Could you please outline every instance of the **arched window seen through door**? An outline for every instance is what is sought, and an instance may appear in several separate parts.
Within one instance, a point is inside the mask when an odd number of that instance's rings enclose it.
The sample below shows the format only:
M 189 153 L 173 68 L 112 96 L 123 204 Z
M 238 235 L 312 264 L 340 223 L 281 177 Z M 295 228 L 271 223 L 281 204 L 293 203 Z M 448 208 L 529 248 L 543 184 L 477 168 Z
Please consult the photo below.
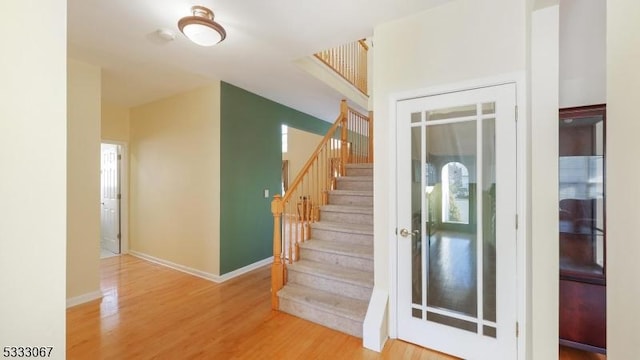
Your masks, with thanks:
M 444 223 L 469 224 L 469 173 L 467 167 L 458 162 L 449 162 L 442 167 L 442 218 Z

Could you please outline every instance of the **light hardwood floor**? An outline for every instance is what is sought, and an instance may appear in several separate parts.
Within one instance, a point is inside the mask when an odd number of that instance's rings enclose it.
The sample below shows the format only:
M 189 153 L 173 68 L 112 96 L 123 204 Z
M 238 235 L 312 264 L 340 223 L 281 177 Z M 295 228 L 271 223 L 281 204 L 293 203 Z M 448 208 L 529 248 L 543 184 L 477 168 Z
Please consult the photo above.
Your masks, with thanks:
M 455 358 L 397 340 L 388 340 L 382 354 L 362 348 L 362 340 L 283 313 L 270 311 L 270 270 L 265 267 L 224 283 L 217 284 L 130 256 L 125 255 L 101 260 L 101 288 L 104 295 L 102 299 L 67 309 L 67 359 L 289 359 L 407 359 L 438 360 Z M 586 359 L 578 354 L 579 357 L 561 355 L 561 359 Z
M 67 312 L 67 359 L 315 359 L 411 359 L 434 360 L 454 358 L 396 340 L 389 341 L 381 354 L 362 348 L 362 340 L 283 313 L 270 311 L 270 272 L 268 266 L 221 284 L 217 284 L 130 256 L 125 255 L 101 260 L 101 287 L 104 295 L 103 299 L 71 308 Z

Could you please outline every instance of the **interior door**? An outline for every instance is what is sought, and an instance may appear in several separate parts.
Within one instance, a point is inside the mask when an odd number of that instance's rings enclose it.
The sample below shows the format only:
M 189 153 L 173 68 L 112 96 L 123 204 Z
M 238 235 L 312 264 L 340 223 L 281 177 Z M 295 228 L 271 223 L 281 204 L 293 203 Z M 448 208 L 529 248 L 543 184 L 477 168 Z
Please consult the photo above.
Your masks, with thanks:
M 112 144 L 101 144 L 101 247 L 116 254 L 120 254 L 120 201 L 119 146 Z
M 397 312 L 398 338 L 466 359 L 517 359 L 516 272 L 516 123 L 515 84 L 500 85 L 399 101 L 397 105 L 397 157 L 398 293 Z

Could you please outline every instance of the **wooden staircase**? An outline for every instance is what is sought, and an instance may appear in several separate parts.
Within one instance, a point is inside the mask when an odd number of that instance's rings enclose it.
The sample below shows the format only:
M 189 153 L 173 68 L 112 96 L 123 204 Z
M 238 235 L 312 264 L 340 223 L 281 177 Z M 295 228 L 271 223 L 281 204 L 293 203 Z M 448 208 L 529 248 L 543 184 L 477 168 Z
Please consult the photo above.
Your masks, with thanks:
M 373 164 L 346 164 L 346 175 L 337 178 L 336 189 L 328 192 L 328 204 L 320 207 L 319 220 L 310 224 L 310 238 L 299 245 L 299 260 L 286 267 L 287 284 L 277 293 L 279 300 L 279 310 L 357 337 L 362 337 L 362 326 L 373 288 Z
M 276 193 L 271 204 L 274 222 L 273 247 L 273 263 L 271 267 L 271 302 L 273 310 L 280 310 L 362 338 L 364 320 L 373 288 L 373 114 L 365 115 L 348 106 L 346 100 L 342 100 L 338 117 L 282 197 Z

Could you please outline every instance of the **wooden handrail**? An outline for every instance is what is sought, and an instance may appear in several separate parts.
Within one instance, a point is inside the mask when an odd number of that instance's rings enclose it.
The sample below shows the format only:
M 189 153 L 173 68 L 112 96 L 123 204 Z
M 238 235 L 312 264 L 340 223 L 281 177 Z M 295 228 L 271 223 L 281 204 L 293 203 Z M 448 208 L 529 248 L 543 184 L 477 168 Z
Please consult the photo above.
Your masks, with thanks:
M 318 52 L 314 56 L 359 90 L 365 95 L 369 96 L 368 89 L 368 72 L 367 68 L 368 62 L 368 50 L 369 48 L 364 39 L 330 49 Z
M 311 167 L 314 161 L 318 156 L 322 150 L 325 145 L 332 139 L 336 131 L 341 124 L 341 120 L 343 117 L 341 113 L 333 124 L 328 131 L 305 164 L 289 187 L 289 189 L 295 189 L 301 182 L 304 176 L 308 171 Z M 288 201 L 293 193 L 292 191 L 287 191 L 287 192 L 282 199 L 283 202 Z M 340 103 L 346 104 L 345 99 Z
M 368 51 L 369 50 L 369 46 L 366 44 L 366 40 L 364 39 L 360 39 L 362 40 L 358 40 L 358 42 L 364 49 Z
M 310 238 L 311 224 L 319 220 L 320 206 L 327 204 L 330 191 L 335 189 L 337 177 L 345 175 L 347 163 L 365 163 L 373 161 L 373 149 L 372 142 L 373 126 L 370 116 L 366 116 L 349 107 L 343 99 L 340 108 L 340 114 L 289 187 L 284 196 L 277 194 L 272 201 L 271 210 L 274 217 L 273 251 L 274 259 L 272 266 L 272 308 L 278 310 L 277 292 L 286 284 L 286 264 L 299 260 L 299 244 Z

